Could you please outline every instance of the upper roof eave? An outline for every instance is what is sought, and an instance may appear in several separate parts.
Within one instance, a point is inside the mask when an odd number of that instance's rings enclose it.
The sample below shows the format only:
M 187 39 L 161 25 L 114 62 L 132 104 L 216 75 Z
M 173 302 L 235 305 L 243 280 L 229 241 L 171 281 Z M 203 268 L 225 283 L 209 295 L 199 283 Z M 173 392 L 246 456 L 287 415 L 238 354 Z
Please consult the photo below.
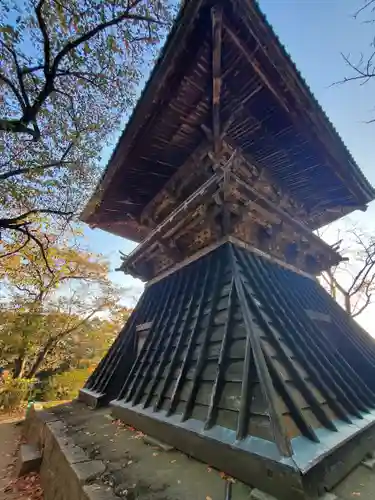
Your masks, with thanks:
M 136 104 L 108 162 L 100 180 L 92 196 L 79 217 L 83 222 L 90 223 L 90 217 L 94 211 L 101 199 L 103 194 L 120 165 L 120 158 L 123 159 L 131 144 L 133 138 L 137 131 L 141 121 L 147 116 L 155 100 L 155 95 L 161 88 L 166 76 L 166 72 L 171 61 L 176 58 L 179 52 L 176 48 L 180 45 L 195 20 L 201 6 L 206 0 L 185 0 L 181 7 L 179 12 L 168 35 L 165 43 Z
M 100 203 L 115 174 L 124 163 L 135 136 L 151 112 L 165 81 L 170 65 L 179 55 L 184 40 L 197 18 L 201 7 L 211 0 L 187 0 L 180 11 L 157 61 L 134 109 L 109 161 L 100 181 L 93 195 L 80 216 L 81 220 L 89 224 L 100 226 L 97 215 L 100 211 Z M 269 35 L 278 47 L 284 64 L 294 79 L 297 88 L 315 111 L 323 128 L 322 133 L 328 134 L 333 148 L 339 148 L 341 154 L 345 154 L 347 162 L 350 166 L 355 177 L 363 197 L 358 204 L 364 206 L 375 198 L 375 191 L 363 174 L 350 153 L 333 125 L 314 96 L 289 55 L 258 6 L 254 0 L 242 0 L 244 4 L 249 5 L 260 18 L 269 31 Z M 107 226 L 106 230 L 110 230 Z

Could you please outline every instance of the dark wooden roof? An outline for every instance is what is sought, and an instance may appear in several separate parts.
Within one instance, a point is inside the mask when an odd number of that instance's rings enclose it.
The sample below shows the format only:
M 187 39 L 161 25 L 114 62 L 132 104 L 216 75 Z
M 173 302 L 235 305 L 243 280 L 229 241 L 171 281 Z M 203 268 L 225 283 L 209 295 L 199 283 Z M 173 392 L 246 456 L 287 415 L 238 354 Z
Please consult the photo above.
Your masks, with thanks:
M 310 227 L 314 229 L 340 217 L 344 213 L 363 207 L 375 197 L 375 193 L 355 162 L 256 4 L 253 0 L 188 0 L 177 19 L 159 59 L 109 162 L 100 184 L 82 215 L 82 219 L 89 224 L 137 241 L 146 236 L 148 232 L 139 226 L 137 219 L 142 210 L 205 138 L 201 125 L 211 126 L 212 73 L 211 68 L 211 22 L 210 9 L 214 3 L 222 3 L 224 9 L 222 55 L 222 85 L 221 112 L 223 124 L 242 101 L 242 109 L 235 117 L 227 133 L 227 138 L 251 160 L 267 168 L 274 179 L 298 201 L 303 203 L 311 214 Z

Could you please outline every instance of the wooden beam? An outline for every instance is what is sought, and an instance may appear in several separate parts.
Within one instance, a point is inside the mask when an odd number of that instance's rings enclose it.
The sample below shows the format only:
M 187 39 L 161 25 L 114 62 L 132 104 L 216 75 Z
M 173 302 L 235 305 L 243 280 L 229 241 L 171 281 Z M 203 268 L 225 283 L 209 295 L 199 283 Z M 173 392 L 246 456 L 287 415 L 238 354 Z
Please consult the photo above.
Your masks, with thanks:
M 219 6 L 215 6 L 211 9 L 212 25 L 212 83 L 213 87 L 212 92 L 212 116 L 214 144 L 214 150 L 217 155 L 220 150 L 220 107 L 221 93 L 222 75 L 221 66 L 222 32 L 222 8 Z
M 228 105 L 228 110 L 230 107 L 230 111 L 227 118 L 224 123 L 221 129 L 221 137 L 222 139 L 226 136 L 229 129 L 235 120 L 239 115 L 245 111 L 245 104 L 249 102 L 254 96 L 264 89 L 264 85 L 260 84 L 255 87 L 253 91 L 247 94 L 244 98 L 235 100 L 232 104 Z M 225 109 L 223 111 L 225 114 Z
M 234 174 L 232 172 L 232 179 L 237 186 L 244 189 L 247 195 L 251 194 L 254 199 L 249 201 L 256 210 L 264 210 L 269 211 L 277 216 L 288 225 L 292 227 L 297 233 L 306 236 L 309 240 L 318 244 L 329 254 L 338 257 L 340 255 L 336 252 L 326 243 L 317 236 L 302 223 L 295 219 L 258 191 L 249 185 Z M 264 205 L 263 207 L 258 203 L 260 202 Z
M 173 264 L 175 264 L 180 261 L 183 260 L 184 256 L 179 250 L 177 247 L 173 247 L 173 240 L 171 240 L 169 246 L 166 242 L 158 241 L 158 243 L 159 249 L 163 252 L 174 261 Z
M 223 25 L 227 34 L 233 43 L 239 49 L 242 54 L 250 64 L 255 72 L 260 78 L 264 84 L 271 92 L 284 109 L 289 113 L 289 109 L 287 104 L 278 91 L 274 87 L 269 79 L 264 73 L 261 68 L 260 64 L 254 56 L 255 55 L 250 54 L 246 46 L 242 40 L 238 36 L 235 31 L 231 26 L 229 21 L 225 20 Z
M 202 185 L 174 210 L 169 215 L 163 222 L 156 227 L 140 245 L 129 254 L 120 267 L 120 271 L 134 263 L 135 260 L 140 258 L 144 253 L 148 249 L 158 241 L 162 239 L 166 232 L 170 230 L 180 221 L 188 216 L 199 204 L 203 203 L 207 200 L 211 199 L 214 194 L 217 190 L 219 184 L 223 177 L 222 173 L 214 174 Z
M 205 138 L 197 147 L 183 164 L 179 168 L 166 183 L 162 190 L 158 192 L 155 196 L 146 206 L 143 210 L 140 219 L 142 221 L 148 218 L 153 220 L 156 211 L 165 198 L 168 193 L 172 193 L 177 199 L 179 195 L 179 192 L 190 180 L 192 173 L 196 173 L 201 167 L 204 160 L 212 146 Z

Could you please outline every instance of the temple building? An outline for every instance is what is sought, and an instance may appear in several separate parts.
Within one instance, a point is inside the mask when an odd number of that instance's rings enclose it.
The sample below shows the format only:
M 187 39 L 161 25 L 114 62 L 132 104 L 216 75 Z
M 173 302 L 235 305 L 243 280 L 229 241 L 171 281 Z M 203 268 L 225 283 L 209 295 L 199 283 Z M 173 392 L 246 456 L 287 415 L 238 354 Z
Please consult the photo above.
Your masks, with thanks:
M 285 500 L 315 498 L 329 490 L 375 447 L 375 341 L 355 323 L 319 284 L 316 276 L 343 260 L 337 251 L 314 234 L 315 230 L 355 210 L 364 210 L 375 194 L 258 7 L 254 0 L 187 0 L 183 6 L 147 84 L 97 188 L 82 217 L 87 224 L 140 243 L 132 253 L 124 257 L 120 270 L 146 282 L 145 290 L 129 320 L 80 393 L 80 399 L 93 406 L 110 404 L 115 417 L 249 484 Z

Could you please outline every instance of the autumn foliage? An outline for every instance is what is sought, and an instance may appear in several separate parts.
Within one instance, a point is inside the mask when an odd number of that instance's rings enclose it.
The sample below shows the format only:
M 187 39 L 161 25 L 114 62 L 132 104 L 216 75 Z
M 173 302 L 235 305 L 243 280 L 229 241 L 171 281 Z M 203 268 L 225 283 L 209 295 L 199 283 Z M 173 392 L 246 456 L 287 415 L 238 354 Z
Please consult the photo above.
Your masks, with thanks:
M 59 238 L 46 248 L 44 256 L 37 245 L 28 245 L 16 253 L 12 253 L 11 245 L 7 246 L 9 256 L 0 260 L 0 278 L 3 284 L 4 295 L 0 307 L 0 365 L 6 366 L 13 382 L 9 382 L 8 393 L 14 397 L 21 393 L 25 397 L 25 386 L 21 381 L 49 380 L 49 386 L 44 385 L 52 398 L 52 392 L 66 400 L 70 396 L 69 387 L 74 387 L 75 392 L 82 385 L 90 370 L 105 353 L 130 312 L 121 305 L 121 290 L 114 286 L 108 276 L 108 264 L 100 257 L 69 244 L 69 239 Z M 62 374 L 72 372 L 69 376 Z

